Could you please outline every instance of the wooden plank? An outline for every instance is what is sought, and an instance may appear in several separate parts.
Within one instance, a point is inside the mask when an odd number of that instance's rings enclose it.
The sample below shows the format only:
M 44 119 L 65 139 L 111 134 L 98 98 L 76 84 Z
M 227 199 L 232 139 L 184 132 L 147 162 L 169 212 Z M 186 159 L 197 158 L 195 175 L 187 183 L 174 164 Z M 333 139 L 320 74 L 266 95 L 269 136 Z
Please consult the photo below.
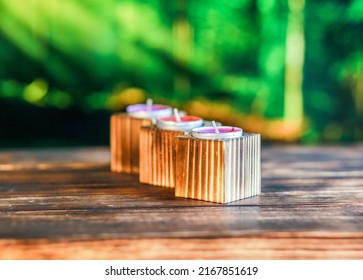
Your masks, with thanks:
M 252 236 L 233 238 L 199 239 L 176 239 L 172 238 L 156 239 L 122 239 L 110 240 L 76 241 L 63 240 L 51 241 L 43 239 L 37 240 L 0 240 L 0 259 L 78 259 L 82 260 L 105 259 L 141 259 L 157 259 L 161 260 L 170 259 L 259 259 L 345 259 L 363 259 L 363 233 L 350 234 L 345 232 L 334 234 L 323 232 L 310 233 L 302 232 L 300 233 L 289 233 L 267 234 L 259 236 Z
M 81 170 L 98 168 L 108 166 L 110 165 L 110 156 L 108 151 L 109 147 L 96 148 L 92 147 L 82 148 L 76 147 L 78 148 L 67 148 L 45 149 L 22 149 L 0 151 L 0 172 L 8 171 L 23 170 L 61 170 L 59 169 L 75 170 L 79 169 Z
M 334 258 L 362 258 L 363 228 L 363 146 L 335 147 L 266 147 L 262 148 L 262 192 L 260 196 L 221 205 L 215 203 L 175 197 L 172 189 L 139 184 L 137 176 L 109 172 L 109 148 L 76 148 L 72 149 L 0 151 L 0 259 L 39 258 L 51 259 L 104 258 L 137 259 L 190 258 L 231 259 L 236 258 L 257 259 Z

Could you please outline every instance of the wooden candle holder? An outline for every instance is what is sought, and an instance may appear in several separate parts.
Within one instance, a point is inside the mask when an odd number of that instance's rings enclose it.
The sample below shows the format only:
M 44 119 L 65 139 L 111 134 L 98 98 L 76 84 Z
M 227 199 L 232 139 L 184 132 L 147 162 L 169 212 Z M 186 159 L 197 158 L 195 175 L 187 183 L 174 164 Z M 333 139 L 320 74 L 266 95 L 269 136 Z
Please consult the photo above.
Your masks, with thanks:
M 123 113 L 112 114 L 110 121 L 110 139 L 111 161 L 111 171 L 115 172 L 119 172 L 131 174 L 139 174 L 139 143 L 140 127 L 147 125 L 151 125 L 151 119 L 146 119 L 134 118 L 127 115 Z
M 191 136 L 180 136 L 175 139 L 176 154 L 175 155 L 175 195 L 179 197 L 189 198 L 221 203 L 226 203 L 258 195 L 261 191 L 260 152 L 260 134 L 245 134 L 241 137 L 232 139 L 214 140 L 210 140 L 198 139 Z
M 139 179 L 141 183 L 144 183 L 159 186 L 173 188 L 175 184 L 175 137 L 184 135 L 184 132 L 161 129 L 154 126 L 143 126 L 140 131 L 140 156 L 140 166 Z

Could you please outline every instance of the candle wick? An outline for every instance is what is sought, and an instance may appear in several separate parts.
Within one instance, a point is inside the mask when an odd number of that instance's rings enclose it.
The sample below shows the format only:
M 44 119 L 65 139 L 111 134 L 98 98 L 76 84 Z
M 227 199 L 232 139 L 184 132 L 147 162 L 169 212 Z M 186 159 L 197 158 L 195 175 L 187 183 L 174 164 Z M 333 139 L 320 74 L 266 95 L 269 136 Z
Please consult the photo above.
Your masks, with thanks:
M 181 119 L 177 108 L 174 108 L 174 115 L 176 119 L 177 122 L 181 122 Z
M 215 133 L 219 134 L 220 133 L 218 129 L 215 121 L 212 121 L 212 124 L 214 128 L 215 132 Z
M 148 111 L 152 111 L 153 100 L 150 98 L 149 97 L 146 101 L 147 112 Z

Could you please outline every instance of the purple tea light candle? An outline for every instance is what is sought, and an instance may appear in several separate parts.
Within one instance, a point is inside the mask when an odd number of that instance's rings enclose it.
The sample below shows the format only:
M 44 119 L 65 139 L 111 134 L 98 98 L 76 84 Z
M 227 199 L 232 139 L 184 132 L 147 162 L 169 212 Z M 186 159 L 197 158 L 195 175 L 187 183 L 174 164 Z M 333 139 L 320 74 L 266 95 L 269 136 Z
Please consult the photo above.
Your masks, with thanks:
M 152 100 L 148 98 L 146 104 L 136 104 L 127 106 L 126 109 L 127 115 L 131 116 L 129 117 L 148 119 L 154 119 L 160 117 L 171 116 L 173 112 L 171 107 L 166 105 L 155 104 L 154 105 Z
M 213 140 L 218 139 L 231 139 L 240 137 L 244 134 L 242 129 L 237 127 L 223 126 L 217 126 L 215 122 L 216 121 L 212 121 L 212 126 L 206 127 L 202 127 L 194 128 L 192 131 L 192 136 L 199 139 Z

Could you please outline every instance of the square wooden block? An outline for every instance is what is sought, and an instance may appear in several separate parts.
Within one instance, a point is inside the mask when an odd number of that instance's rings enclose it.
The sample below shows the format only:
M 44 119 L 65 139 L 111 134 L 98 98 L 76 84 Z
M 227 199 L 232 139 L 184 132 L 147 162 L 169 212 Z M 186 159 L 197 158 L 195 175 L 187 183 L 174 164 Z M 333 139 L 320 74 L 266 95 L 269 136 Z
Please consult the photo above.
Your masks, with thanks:
M 175 137 L 184 135 L 184 132 L 161 129 L 154 126 L 143 126 L 140 131 L 140 166 L 139 179 L 141 183 L 149 184 L 159 186 L 173 188 L 175 185 Z
M 179 197 L 189 198 L 221 203 L 226 203 L 254 196 L 261 194 L 260 140 L 260 134 L 249 134 L 245 133 L 242 137 L 232 139 L 214 140 L 208 140 L 198 139 L 191 136 L 181 136 L 176 138 L 175 143 L 176 150 L 175 159 L 175 195 Z
M 133 118 L 124 113 L 118 113 L 112 115 L 110 121 L 110 142 L 111 164 L 111 171 L 115 172 L 119 172 L 131 174 L 139 174 L 139 143 L 140 127 L 147 125 L 151 125 L 151 120 L 147 119 Z

